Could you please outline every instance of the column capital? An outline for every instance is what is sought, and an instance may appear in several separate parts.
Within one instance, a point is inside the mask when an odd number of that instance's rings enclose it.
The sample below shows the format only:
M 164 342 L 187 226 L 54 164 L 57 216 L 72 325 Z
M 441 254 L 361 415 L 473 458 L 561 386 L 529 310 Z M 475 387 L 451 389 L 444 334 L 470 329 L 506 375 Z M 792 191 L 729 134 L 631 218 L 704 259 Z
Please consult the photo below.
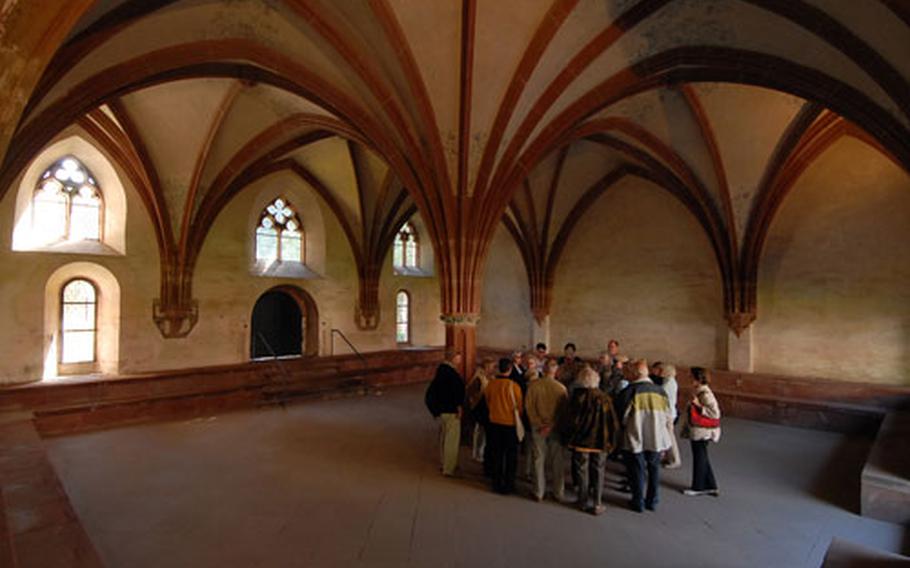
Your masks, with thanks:
M 743 331 L 750 327 L 756 319 L 756 315 L 755 311 L 736 311 L 734 312 L 728 312 L 725 316 L 730 330 L 738 337 L 740 337 Z
M 476 326 L 480 319 L 480 315 L 476 313 L 456 313 L 454 314 L 440 314 L 440 320 L 447 325 L 455 325 Z
M 185 338 L 193 329 L 198 321 L 199 313 L 198 302 L 194 299 L 187 302 L 168 305 L 160 299 L 154 299 L 153 304 L 153 319 L 163 338 Z

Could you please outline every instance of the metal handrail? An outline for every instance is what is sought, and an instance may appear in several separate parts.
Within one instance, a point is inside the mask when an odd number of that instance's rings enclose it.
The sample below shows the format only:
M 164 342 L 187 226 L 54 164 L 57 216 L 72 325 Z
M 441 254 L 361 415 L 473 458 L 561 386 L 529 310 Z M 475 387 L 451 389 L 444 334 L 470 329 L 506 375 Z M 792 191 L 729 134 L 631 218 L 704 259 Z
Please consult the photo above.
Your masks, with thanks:
M 278 368 L 281 374 L 285 378 L 287 383 L 291 383 L 292 379 L 282 363 L 279 355 L 275 351 L 269 342 L 261 332 L 257 332 L 259 339 L 270 353 L 272 357 L 272 361 Z
M 334 355 L 334 335 L 337 333 L 345 342 L 349 347 L 357 356 L 365 366 L 369 366 L 367 360 L 361 353 L 345 335 L 341 330 L 332 327 L 331 331 L 332 343 L 333 341 L 332 351 Z

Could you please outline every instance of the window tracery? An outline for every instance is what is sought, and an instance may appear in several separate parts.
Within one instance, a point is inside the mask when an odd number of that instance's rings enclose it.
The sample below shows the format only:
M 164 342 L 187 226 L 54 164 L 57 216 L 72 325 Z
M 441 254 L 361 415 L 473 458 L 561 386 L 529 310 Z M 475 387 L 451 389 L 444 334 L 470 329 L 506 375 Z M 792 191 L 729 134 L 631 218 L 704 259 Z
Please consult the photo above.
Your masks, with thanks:
M 32 225 L 33 231 L 45 244 L 60 241 L 100 241 L 102 237 L 102 225 L 103 203 L 102 193 L 95 179 L 85 166 L 75 156 L 67 156 L 58 160 L 41 175 L 33 197 L 33 210 Z
M 282 197 L 278 197 L 264 209 L 261 215 L 256 231 L 256 260 L 268 262 L 280 261 L 285 262 L 303 262 L 304 256 L 302 233 L 303 229 L 298 215 L 291 204 Z

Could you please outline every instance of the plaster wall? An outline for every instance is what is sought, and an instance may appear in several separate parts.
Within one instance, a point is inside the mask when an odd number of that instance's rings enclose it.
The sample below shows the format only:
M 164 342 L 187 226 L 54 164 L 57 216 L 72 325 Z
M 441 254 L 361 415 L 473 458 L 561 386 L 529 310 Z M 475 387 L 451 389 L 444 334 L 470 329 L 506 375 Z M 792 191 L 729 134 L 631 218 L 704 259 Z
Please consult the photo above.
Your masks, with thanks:
M 758 288 L 758 317 L 755 326 L 755 371 L 762 372 L 821 377 L 855 381 L 910 384 L 910 194 L 910 177 L 880 154 L 854 138 L 845 138 L 838 142 L 806 171 L 783 203 L 771 226 L 760 265 Z
M 530 294 L 527 276 L 520 252 L 512 237 L 502 225 L 496 230 L 487 258 L 483 281 L 483 291 L 481 309 L 481 318 L 477 328 L 477 341 L 479 346 L 512 349 L 529 345 L 532 319 L 530 312 Z
M 12 251 L 12 241 L 17 195 L 15 190 L 8 191 L 0 204 L 0 311 L 4 316 L 4 324 L 0 329 L 0 384 L 34 381 L 43 377 L 45 369 L 45 350 L 51 341 L 45 325 L 46 283 L 58 269 L 75 262 L 91 263 L 103 267 L 116 279 L 120 286 L 119 345 L 121 370 L 131 367 L 131 360 L 144 351 L 152 341 L 160 337 L 151 317 L 151 300 L 159 295 L 159 270 L 158 253 L 152 226 L 139 196 L 119 168 L 113 166 L 123 185 L 126 198 L 126 231 L 127 255 L 68 254 L 45 252 Z M 101 286 L 100 295 L 109 294 L 101 282 L 95 282 Z M 13 187 L 18 188 L 21 180 L 16 180 Z M 32 187 L 34 183 L 26 183 L 25 187 Z
M 327 207 L 300 181 L 293 191 L 307 196 L 300 202 L 317 203 L 325 235 L 320 241 L 325 253 L 320 271 L 308 279 L 259 277 L 250 272 L 250 236 L 255 222 L 249 213 L 264 189 L 251 187 L 230 203 L 216 220 L 201 251 L 195 272 L 193 296 L 199 301 L 200 320 L 189 336 L 182 339 L 163 339 L 152 319 L 152 301 L 159 296 L 159 260 L 153 229 L 138 194 L 118 168 L 127 198 L 127 256 L 110 256 L 11 251 L 11 240 L 17 192 L 9 191 L 0 204 L 0 313 L 5 314 L 5 325 L 0 328 L 0 385 L 41 379 L 44 367 L 45 284 L 54 272 L 62 266 L 79 261 L 95 263 L 110 271 L 120 285 L 119 372 L 123 374 L 241 362 L 249 359 L 249 322 L 253 305 L 263 292 L 282 283 L 297 286 L 307 291 L 316 302 L 320 320 L 320 354 L 348 353 L 347 347 L 337 338 L 333 350 L 329 329 L 340 328 L 361 352 L 395 348 L 394 296 L 398 289 L 408 289 L 412 299 L 412 336 L 414 345 L 441 345 L 444 341 L 444 327 L 439 320 L 439 285 L 436 276 L 393 276 L 389 257 L 380 282 L 381 319 L 377 331 L 357 331 L 353 318 L 357 294 L 357 275 L 352 253 L 341 227 Z M 306 228 L 308 211 L 300 211 Z M 284 183 L 275 195 L 288 189 Z
M 693 216 L 672 196 L 648 182 L 635 178 L 625 178 L 602 195 L 580 220 L 568 242 L 557 269 L 551 314 L 551 338 L 554 351 L 571 340 L 583 355 L 594 356 L 605 347 L 610 338 L 619 338 L 623 354 L 694 365 L 722 366 L 725 361 L 726 324 L 723 320 L 721 278 L 709 241 Z

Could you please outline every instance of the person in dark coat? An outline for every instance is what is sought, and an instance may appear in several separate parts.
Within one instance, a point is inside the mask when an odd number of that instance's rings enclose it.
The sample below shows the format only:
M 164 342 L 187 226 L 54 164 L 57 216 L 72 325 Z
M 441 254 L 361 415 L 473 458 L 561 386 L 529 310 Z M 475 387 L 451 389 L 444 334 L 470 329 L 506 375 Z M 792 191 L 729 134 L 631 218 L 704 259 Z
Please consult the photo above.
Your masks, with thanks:
M 580 371 L 560 428 L 563 441 L 572 451 L 572 472 L 578 491 L 577 507 L 597 515 L 606 511 L 602 502 L 606 456 L 615 448 L 619 422 L 610 397 L 599 389 L 600 378 L 597 372 L 589 367 Z M 588 506 L 589 498 L 593 502 Z
M 509 377 L 517 383 L 521 389 L 523 396 L 526 392 L 527 386 L 526 372 L 527 370 L 523 363 L 524 356 L 521 351 L 516 350 L 511 355 L 511 364 L 509 372 Z
M 428 387 L 425 396 L 425 403 L 433 417 L 439 419 L 440 431 L 440 449 L 442 469 L 442 473 L 447 476 L 453 476 L 458 465 L 458 456 L 460 443 L 461 425 L 461 420 L 465 398 L 465 384 L 456 367 L 461 363 L 462 355 L 455 351 L 447 351 L 444 362 L 440 364 L 432 381 Z
M 570 342 L 564 346 L 564 356 L 559 358 L 558 362 L 560 366 L 558 377 L 559 381 L 568 388 L 571 388 L 572 383 L 576 380 L 576 377 L 581 368 L 580 362 L 576 356 L 576 348 L 575 344 Z

